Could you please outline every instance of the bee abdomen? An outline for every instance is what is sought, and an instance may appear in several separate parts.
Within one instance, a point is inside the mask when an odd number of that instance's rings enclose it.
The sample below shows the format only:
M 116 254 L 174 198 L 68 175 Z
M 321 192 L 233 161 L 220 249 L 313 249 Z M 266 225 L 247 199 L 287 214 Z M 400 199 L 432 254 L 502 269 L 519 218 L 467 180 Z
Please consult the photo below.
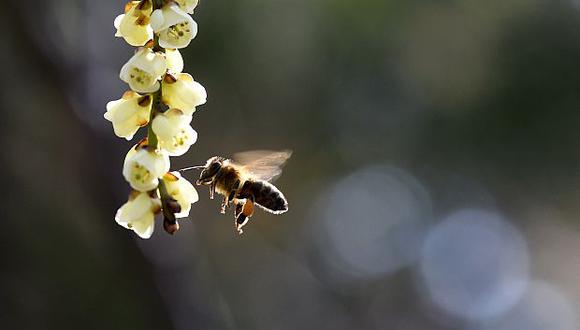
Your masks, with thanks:
M 278 214 L 286 212 L 288 209 L 288 204 L 286 199 L 284 196 L 275 186 L 268 182 L 264 181 L 250 181 L 243 185 L 246 190 L 253 195 L 255 199 L 255 203 L 271 213 Z

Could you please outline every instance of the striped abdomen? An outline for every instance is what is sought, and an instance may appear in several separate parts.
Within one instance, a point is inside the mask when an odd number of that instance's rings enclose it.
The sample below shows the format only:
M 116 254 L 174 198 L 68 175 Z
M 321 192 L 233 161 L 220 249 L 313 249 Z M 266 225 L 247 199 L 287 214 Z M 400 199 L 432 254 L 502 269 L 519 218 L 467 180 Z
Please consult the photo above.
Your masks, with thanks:
M 250 196 L 254 196 L 254 202 L 267 211 L 276 214 L 285 213 L 288 209 L 288 204 L 284 196 L 275 186 L 268 182 L 264 181 L 246 181 L 240 190 L 239 194 L 239 198 L 247 198 Z

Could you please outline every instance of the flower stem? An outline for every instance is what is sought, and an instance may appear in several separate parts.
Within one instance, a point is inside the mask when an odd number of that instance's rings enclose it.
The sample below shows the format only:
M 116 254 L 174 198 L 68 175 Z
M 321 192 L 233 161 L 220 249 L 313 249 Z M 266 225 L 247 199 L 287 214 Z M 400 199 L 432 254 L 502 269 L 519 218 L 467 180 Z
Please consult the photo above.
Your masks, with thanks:
M 176 219 L 175 214 L 180 212 L 180 207 L 176 200 L 168 193 L 167 188 L 163 179 L 159 179 L 158 189 L 161 201 L 164 221 L 164 228 L 168 233 L 173 234 L 179 229 Z M 148 132 L 148 147 L 152 150 L 156 150 L 158 146 L 158 138 L 152 128 L 152 123 L 156 115 L 164 112 L 167 108 L 162 100 L 162 89 L 161 85 L 165 76 L 164 74 L 161 79 L 161 83 L 159 89 L 152 94 L 152 105 L 149 122 L 147 126 Z M 153 39 L 154 43 L 152 49 L 155 52 L 165 52 L 165 49 L 159 45 L 159 36 L 156 32 Z M 164 0 L 153 0 L 153 8 L 154 10 L 162 8 L 166 1 Z
M 148 146 L 150 150 L 156 150 L 158 145 L 158 139 L 152 128 L 152 123 L 158 111 L 158 105 L 160 102 L 160 94 L 161 88 L 152 95 L 152 104 L 149 121 L 147 125 L 147 136 Z
M 162 92 L 161 83 L 159 88 L 156 92 L 152 94 L 153 99 L 152 102 L 152 108 L 150 114 L 149 122 L 147 126 L 147 131 L 148 145 L 150 150 L 156 150 L 158 145 L 158 139 L 155 133 L 152 128 L 152 124 L 153 120 L 158 113 L 164 112 L 163 103 L 161 99 Z M 159 46 L 159 38 L 158 34 L 154 34 L 154 42 L 153 51 L 158 52 L 163 52 L 166 50 Z M 154 0 L 154 10 L 162 7 L 164 0 Z M 163 75 L 162 81 L 164 77 Z
M 162 201 L 165 201 L 172 198 L 169 194 L 166 187 L 165 183 L 163 179 L 161 179 L 160 178 L 158 187 L 160 195 Z M 164 208 L 164 214 L 165 212 L 165 206 Z
M 150 114 L 149 122 L 147 126 L 148 131 L 147 134 L 148 141 L 148 145 L 151 150 L 156 150 L 158 145 L 158 139 L 155 133 L 152 128 L 152 123 L 155 117 L 159 113 L 164 113 L 167 107 L 164 104 L 162 100 L 162 88 L 160 87 L 157 91 L 152 94 L 152 106 Z

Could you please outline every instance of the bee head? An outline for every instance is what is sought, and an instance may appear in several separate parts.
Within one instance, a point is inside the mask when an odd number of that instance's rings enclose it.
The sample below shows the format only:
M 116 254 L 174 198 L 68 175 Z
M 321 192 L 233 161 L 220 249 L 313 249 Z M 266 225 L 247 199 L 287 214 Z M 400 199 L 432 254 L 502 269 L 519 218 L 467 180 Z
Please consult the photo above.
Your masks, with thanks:
M 196 182 L 197 185 L 206 185 L 210 184 L 213 180 L 216 174 L 221 170 L 223 162 L 226 159 L 216 156 L 209 159 L 201 173 L 199 178 Z

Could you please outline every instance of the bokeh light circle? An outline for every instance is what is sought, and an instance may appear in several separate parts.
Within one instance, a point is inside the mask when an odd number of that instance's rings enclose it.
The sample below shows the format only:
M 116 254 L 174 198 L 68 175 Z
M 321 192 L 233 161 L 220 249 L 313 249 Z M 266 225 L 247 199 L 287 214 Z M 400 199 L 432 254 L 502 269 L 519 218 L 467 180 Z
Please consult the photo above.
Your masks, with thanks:
M 431 207 L 429 195 L 420 183 L 406 171 L 394 167 L 372 166 L 357 171 L 343 178 L 333 185 L 315 206 L 322 209 L 323 228 L 328 236 L 328 247 L 326 257 L 347 276 L 364 277 L 371 277 L 393 272 L 409 264 L 416 259 L 425 230 L 425 221 L 431 217 Z
M 525 241 L 519 231 L 495 213 L 473 209 L 467 209 L 453 213 L 430 231 L 421 250 L 420 272 L 423 283 L 428 295 L 434 304 L 450 314 L 460 318 L 472 320 L 483 320 L 497 316 L 514 306 L 525 292 L 529 278 L 529 258 Z
M 481 328 L 487 330 L 574 330 L 578 329 L 577 316 L 576 318 L 575 307 L 565 293 L 549 283 L 541 282 L 532 282 L 529 286 L 529 288 L 518 304 L 499 320 L 495 320 Z

